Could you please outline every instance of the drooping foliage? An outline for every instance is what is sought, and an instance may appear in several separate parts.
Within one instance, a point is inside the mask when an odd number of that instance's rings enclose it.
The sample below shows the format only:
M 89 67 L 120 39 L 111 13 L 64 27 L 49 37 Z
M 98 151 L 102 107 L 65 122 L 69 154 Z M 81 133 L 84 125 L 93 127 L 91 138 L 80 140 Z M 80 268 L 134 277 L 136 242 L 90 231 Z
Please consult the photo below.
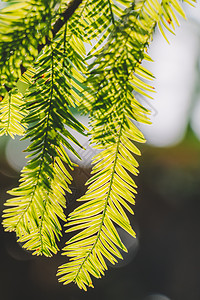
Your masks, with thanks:
M 62 253 L 70 259 L 58 269 L 59 281 L 66 283 L 74 282 L 81 288 L 85 289 L 92 284 L 91 275 L 98 278 L 102 276 L 107 268 L 106 260 L 115 265 L 118 258 L 122 259 L 121 250 L 127 251 L 116 229 L 116 225 L 122 228 L 135 238 L 135 233 L 127 216 L 127 211 L 133 214 L 132 206 L 135 202 L 136 186 L 133 175 L 138 175 L 138 165 L 135 156 L 140 154 L 137 143 L 145 143 L 145 138 L 136 125 L 140 123 L 149 123 L 149 111 L 141 105 L 137 95 L 149 96 L 149 92 L 155 91 L 151 84 L 153 76 L 142 64 L 142 60 L 151 60 L 147 52 L 148 46 L 153 40 L 153 35 L 157 27 L 166 40 L 166 29 L 172 33 L 178 24 L 177 14 L 185 18 L 183 10 L 177 0 L 138 0 L 134 2 L 127 0 L 109 0 L 33 1 L 5 1 L 6 7 L 0 11 L 0 93 L 1 97 L 0 108 L 0 135 L 8 134 L 12 137 L 20 135 L 29 140 L 30 144 L 27 149 L 29 161 L 22 171 L 19 186 L 8 192 L 13 196 L 4 203 L 9 207 L 4 210 L 3 225 L 6 231 L 15 231 L 19 241 L 23 243 L 23 247 L 38 255 L 50 256 L 58 251 L 57 242 L 62 234 L 61 220 L 66 222 L 67 232 L 77 232 L 67 242 Z M 71 132 L 71 129 L 82 134 L 89 134 L 92 146 L 100 150 L 93 160 L 92 177 L 87 181 L 88 191 L 78 201 L 84 202 L 66 218 L 64 211 L 66 206 L 65 191 L 70 192 L 69 186 L 72 180 L 69 169 L 73 169 L 74 164 L 66 153 L 66 148 L 80 159 L 72 144 L 82 147 Z M 76 107 L 90 116 L 90 132 L 72 115 L 71 107 Z M 24 95 L 18 90 L 18 80 L 28 85 Z M 86 44 L 91 45 L 88 53 L 85 48 Z

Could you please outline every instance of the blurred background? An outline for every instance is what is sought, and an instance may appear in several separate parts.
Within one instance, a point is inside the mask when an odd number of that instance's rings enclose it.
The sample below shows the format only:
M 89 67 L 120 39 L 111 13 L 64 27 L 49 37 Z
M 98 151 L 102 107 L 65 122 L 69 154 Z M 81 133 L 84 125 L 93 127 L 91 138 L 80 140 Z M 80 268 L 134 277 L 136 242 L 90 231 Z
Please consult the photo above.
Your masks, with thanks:
M 18 299 L 67 299 L 72 300 L 99 299 L 152 300 L 200 300 L 200 294 L 200 149 L 200 4 L 196 9 L 185 7 L 188 17 L 188 22 L 181 21 L 181 27 L 176 29 L 176 37 L 168 34 L 169 46 L 159 33 L 155 34 L 154 42 L 149 50 L 149 55 L 156 61 L 146 66 L 152 71 L 156 78 L 154 84 L 157 92 L 154 96 L 154 100 L 140 99 L 143 104 L 151 110 L 152 125 L 148 126 L 139 125 L 140 129 L 144 132 L 148 143 L 139 147 L 143 156 L 138 158 L 140 165 L 140 174 L 136 181 L 138 188 L 138 194 L 136 198 L 135 216 L 130 216 L 131 222 L 137 234 L 138 238 L 134 239 L 118 228 L 119 234 L 129 250 L 128 254 L 124 254 L 124 260 L 115 266 L 109 266 L 109 270 L 101 280 L 94 280 L 95 289 L 89 289 L 87 293 L 81 291 L 74 285 L 64 286 L 58 283 L 55 275 L 59 265 L 65 262 L 66 258 L 58 254 L 52 258 L 33 257 L 30 253 L 24 251 L 16 241 L 15 234 L 4 232 L 0 224 L 0 298 L 5 300 Z M 14 140 L 7 137 L 0 137 L 0 210 L 3 211 L 3 204 L 8 197 L 6 191 L 17 185 L 20 170 L 25 163 L 25 156 L 22 151 L 27 145 L 24 141 L 19 143 L 19 137 Z M 83 137 L 81 141 L 86 147 L 86 152 L 80 152 L 82 161 L 73 173 L 72 195 L 67 197 L 68 206 L 66 214 L 73 210 L 76 205 L 76 199 L 85 192 L 84 182 L 89 178 L 91 158 L 95 153 L 88 144 L 88 140 Z M 69 237 L 65 235 L 60 243 L 60 249 Z M 87 125 L 87 118 L 81 117 L 81 121 Z

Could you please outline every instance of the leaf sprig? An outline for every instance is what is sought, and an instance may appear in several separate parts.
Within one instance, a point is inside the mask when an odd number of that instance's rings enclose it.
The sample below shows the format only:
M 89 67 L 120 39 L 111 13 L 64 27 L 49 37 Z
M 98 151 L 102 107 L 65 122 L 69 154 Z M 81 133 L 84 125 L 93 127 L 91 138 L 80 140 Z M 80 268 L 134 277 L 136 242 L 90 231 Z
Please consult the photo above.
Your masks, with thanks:
M 69 107 L 74 105 L 74 96 L 70 91 L 68 78 L 71 79 L 66 67 L 63 70 L 63 64 L 66 56 L 60 56 L 59 50 L 53 48 L 43 53 L 38 59 L 34 69 L 35 72 L 31 79 L 33 82 L 28 91 L 25 97 L 25 108 L 28 112 L 27 116 L 23 119 L 28 126 L 24 139 L 30 139 L 31 143 L 26 150 L 31 153 L 27 156 L 31 159 L 22 171 L 21 183 L 19 187 L 12 190 L 8 193 L 17 197 L 10 199 L 4 204 L 12 208 L 6 209 L 3 224 L 6 230 L 12 231 L 16 231 L 19 241 L 25 243 L 24 247 L 35 252 L 32 254 L 43 254 L 50 256 L 51 252 L 56 253 L 58 249 L 55 240 L 55 236 L 58 240 L 61 233 L 61 228 L 58 218 L 65 221 L 65 216 L 62 209 L 65 205 L 64 190 L 70 192 L 68 185 L 72 179 L 63 162 L 73 169 L 73 164 L 63 148 L 66 147 L 79 157 L 67 139 L 82 147 L 69 131 L 66 126 L 76 130 L 83 134 L 85 129 L 73 116 L 70 111 Z M 69 57 L 65 64 L 70 64 Z M 28 74 L 23 78 L 28 79 Z
M 66 232 L 73 232 L 78 230 L 79 232 L 69 240 L 63 250 L 63 254 L 70 258 L 68 262 L 59 267 L 58 275 L 60 281 L 66 284 L 74 282 L 81 288 L 93 287 L 91 275 L 97 278 L 101 277 L 107 268 L 106 260 L 114 264 L 122 257 L 119 249 L 127 251 L 115 227 L 117 224 L 135 238 L 135 233 L 126 214 L 126 210 L 133 214 L 130 204 L 135 204 L 136 185 L 131 175 L 138 175 L 138 164 L 134 157 L 135 154 L 141 155 L 134 142 L 145 143 L 143 135 L 133 122 L 149 123 L 148 115 L 149 111 L 143 107 L 135 97 L 133 92 L 148 96 L 147 92 L 155 90 L 152 86 L 146 83 L 146 79 L 153 79 L 153 75 L 140 64 L 144 60 L 151 60 L 146 51 L 154 32 L 156 25 L 164 22 L 163 18 L 173 20 L 174 14 L 171 13 L 171 7 L 167 10 L 165 3 L 160 4 L 156 1 L 146 0 L 138 2 L 130 8 L 122 18 L 115 23 L 115 27 L 103 50 L 95 52 L 96 60 L 89 66 L 90 74 L 87 81 L 93 90 L 94 98 L 90 101 L 84 103 L 86 108 L 90 112 L 91 124 L 91 142 L 96 144 L 95 148 L 103 150 L 93 158 L 92 177 L 86 182 L 89 186 L 85 195 L 77 200 L 86 202 L 70 213 L 66 224 L 69 228 Z M 176 9 L 183 15 L 181 8 L 173 2 Z

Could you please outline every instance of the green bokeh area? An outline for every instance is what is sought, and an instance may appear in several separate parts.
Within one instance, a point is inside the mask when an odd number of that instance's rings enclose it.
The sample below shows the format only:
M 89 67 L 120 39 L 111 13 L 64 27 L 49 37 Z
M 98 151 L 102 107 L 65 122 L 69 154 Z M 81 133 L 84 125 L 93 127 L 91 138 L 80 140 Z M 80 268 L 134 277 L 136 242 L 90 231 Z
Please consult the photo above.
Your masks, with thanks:
M 17 87 L 22 94 L 24 95 L 26 91 L 27 87 L 28 89 L 28 84 L 25 83 L 19 80 L 17 83 Z

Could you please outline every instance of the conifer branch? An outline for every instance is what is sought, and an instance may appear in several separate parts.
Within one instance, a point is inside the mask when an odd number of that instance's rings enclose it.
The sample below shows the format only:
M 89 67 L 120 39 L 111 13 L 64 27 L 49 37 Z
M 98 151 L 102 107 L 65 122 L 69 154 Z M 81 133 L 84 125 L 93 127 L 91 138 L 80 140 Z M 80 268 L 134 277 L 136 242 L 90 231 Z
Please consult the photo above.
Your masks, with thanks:
M 8 192 L 12 197 L 6 201 L 2 224 L 6 231 L 14 231 L 25 249 L 33 251 L 33 254 L 51 256 L 58 251 L 57 242 L 62 234 L 60 220 L 66 221 L 64 210 L 66 206 L 65 192 L 69 192 L 72 179 L 67 167 L 72 170 L 74 165 L 66 152 L 66 148 L 78 158 L 80 158 L 73 145 L 83 148 L 70 131 L 74 130 L 83 135 L 86 128 L 76 119 L 71 108 L 77 106 L 90 115 L 90 141 L 99 150 L 92 160 L 92 177 L 87 181 L 88 189 L 85 194 L 77 200 L 84 202 L 68 215 L 66 233 L 76 232 L 66 243 L 62 253 L 68 257 L 68 262 L 58 268 L 59 281 L 68 284 L 73 281 L 81 288 L 92 287 L 92 277 L 100 278 L 107 269 L 107 261 L 113 264 L 123 258 L 121 252 L 127 250 L 116 228 L 116 224 L 135 238 L 127 212 L 134 214 L 132 207 L 135 203 L 136 185 L 133 177 L 138 175 L 138 163 L 135 157 L 141 154 L 136 143 L 144 143 L 145 139 L 136 124 L 149 122 L 148 116 L 150 112 L 140 104 L 139 95 L 146 97 L 154 89 L 149 82 L 155 77 L 140 63 L 144 60 L 151 60 L 146 49 L 152 41 L 156 25 L 166 40 L 165 28 L 173 33 L 178 22 L 177 13 L 185 19 L 185 14 L 178 0 L 99 0 L 31 0 L 12 4 L 0 13 L 0 135 L 9 134 L 12 138 L 17 134 L 31 142 L 27 149 L 29 161 L 22 171 L 19 186 Z M 16 84 L 19 78 L 30 86 L 23 97 Z M 92 44 L 97 41 L 90 51 L 86 53 L 85 44 Z M 86 70 L 87 61 L 91 58 L 95 59 Z M 57 4 L 62 4 L 58 13 Z M 183 0 L 188 3 L 196 0 Z

